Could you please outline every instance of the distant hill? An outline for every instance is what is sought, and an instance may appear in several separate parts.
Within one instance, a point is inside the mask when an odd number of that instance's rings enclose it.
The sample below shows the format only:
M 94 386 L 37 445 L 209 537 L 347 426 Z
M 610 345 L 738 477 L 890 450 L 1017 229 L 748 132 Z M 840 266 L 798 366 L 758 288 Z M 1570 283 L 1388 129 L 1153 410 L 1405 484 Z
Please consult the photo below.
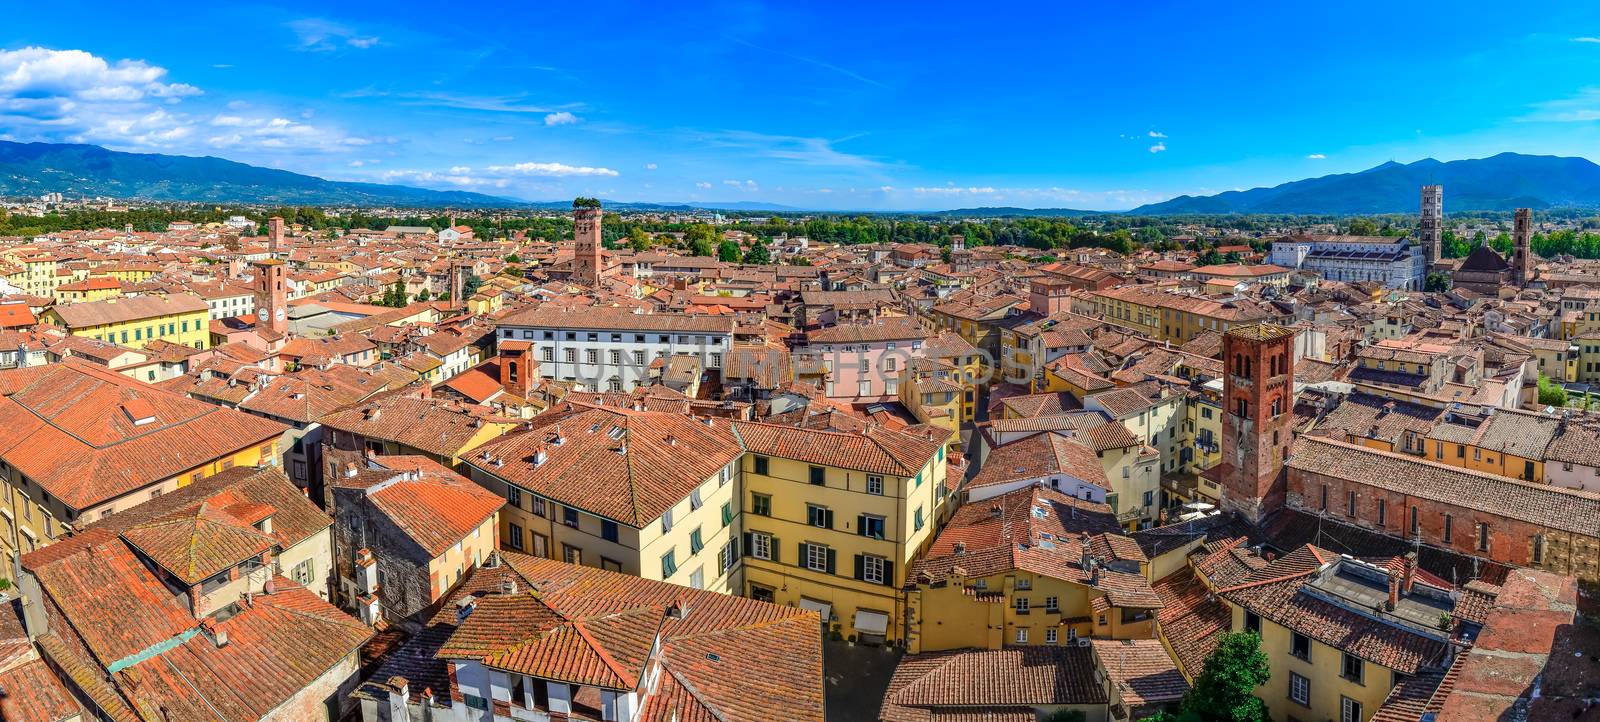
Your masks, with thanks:
M 218 158 L 118 152 L 92 145 L 0 142 L 0 195 L 35 195 L 50 192 L 79 195 L 171 201 L 303 204 L 318 205 L 503 207 L 526 204 L 521 201 L 465 191 L 445 191 L 371 183 L 338 182 L 282 170 L 263 168 Z
M 1181 196 L 1128 211 L 1135 215 L 1261 213 L 1336 214 L 1417 213 L 1420 185 L 1443 184 L 1446 211 L 1501 211 L 1521 207 L 1540 209 L 1563 207 L 1600 208 L 1600 166 L 1584 158 L 1526 155 L 1507 152 L 1487 158 L 1441 162 L 1430 158 L 1407 164 L 1388 162 L 1364 171 L 1300 180 L 1272 187 L 1227 192 L 1209 196 Z

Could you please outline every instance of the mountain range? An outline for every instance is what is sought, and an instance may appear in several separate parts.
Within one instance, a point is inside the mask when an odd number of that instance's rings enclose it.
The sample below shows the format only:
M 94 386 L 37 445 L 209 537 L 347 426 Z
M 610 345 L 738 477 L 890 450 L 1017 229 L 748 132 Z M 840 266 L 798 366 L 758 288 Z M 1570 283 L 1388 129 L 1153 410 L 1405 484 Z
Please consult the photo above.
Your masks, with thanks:
M 1360 172 L 1322 176 L 1266 187 L 1202 196 L 1186 195 L 1132 209 L 1130 215 L 1270 213 L 1281 214 L 1338 214 L 1413 213 L 1418 211 L 1420 186 L 1428 184 L 1444 185 L 1445 211 L 1502 211 L 1522 207 L 1541 209 L 1565 207 L 1600 208 L 1600 166 L 1582 157 L 1527 155 L 1507 152 L 1486 158 L 1443 162 L 1429 158 L 1406 164 L 1391 161 Z
M 465 191 L 445 191 L 371 183 L 338 182 L 282 170 L 263 168 L 218 158 L 120 152 L 84 144 L 19 143 L 0 141 L 0 195 L 30 196 L 56 191 L 71 196 L 103 196 L 164 201 L 236 203 L 384 206 L 423 206 L 502 207 L 520 205 L 521 201 Z
M 0 196 L 32 196 L 55 191 L 74 197 L 93 196 L 187 202 L 422 207 L 507 207 L 558 209 L 571 206 L 567 200 L 535 202 L 465 191 L 438 190 L 386 184 L 333 181 L 287 171 L 253 166 L 219 158 L 121 152 L 84 144 L 19 143 L 0 141 Z M 1443 184 L 1446 211 L 1502 211 L 1514 208 L 1600 208 L 1600 166 L 1584 158 L 1505 153 L 1485 158 L 1443 162 L 1429 158 L 1406 164 L 1391 161 L 1363 171 L 1305 179 L 1276 185 L 1204 196 L 1185 195 L 1125 211 L 1135 215 L 1217 214 L 1335 214 L 1416 213 L 1422 184 Z M 715 210 L 801 212 L 808 209 L 757 201 L 666 203 L 605 201 L 608 209 L 659 211 Z M 1082 216 L 1098 212 L 1059 208 L 986 207 L 927 212 L 922 215 L 961 216 Z

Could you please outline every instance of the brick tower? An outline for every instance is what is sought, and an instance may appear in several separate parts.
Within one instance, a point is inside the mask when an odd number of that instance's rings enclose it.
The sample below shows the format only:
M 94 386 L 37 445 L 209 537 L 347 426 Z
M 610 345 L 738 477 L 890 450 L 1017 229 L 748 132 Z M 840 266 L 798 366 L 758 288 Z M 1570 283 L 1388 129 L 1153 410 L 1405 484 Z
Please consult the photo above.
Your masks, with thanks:
M 595 286 L 599 284 L 602 272 L 602 250 L 601 235 L 602 211 L 598 202 L 590 199 L 579 199 L 574 201 L 574 229 L 575 251 L 573 271 L 573 280 L 588 285 Z
M 1427 255 L 1427 262 L 1429 269 L 1440 260 L 1442 251 L 1442 237 L 1443 191 L 1441 185 L 1427 185 L 1421 187 L 1421 213 L 1419 221 L 1420 242 Z
M 1527 208 L 1516 208 L 1514 214 L 1513 240 L 1514 244 L 1512 261 L 1513 283 L 1519 287 L 1526 287 L 1533 277 L 1533 267 L 1531 253 L 1531 210 Z
M 275 258 L 254 263 L 257 272 L 255 297 L 256 303 L 257 328 L 269 328 L 279 334 L 287 334 L 287 292 L 284 276 L 284 264 Z
M 284 220 L 280 217 L 275 216 L 268 219 L 268 231 L 267 235 L 269 256 L 273 258 L 278 258 L 283 250 L 284 236 Z
M 1240 513 L 1248 522 L 1257 523 L 1284 504 L 1286 493 L 1284 466 L 1292 441 L 1293 374 L 1295 330 L 1280 326 L 1262 324 L 1233 328 L 1224 335 L 1222 348 L 1225 367 L 1222 454 L 1222 508 Z

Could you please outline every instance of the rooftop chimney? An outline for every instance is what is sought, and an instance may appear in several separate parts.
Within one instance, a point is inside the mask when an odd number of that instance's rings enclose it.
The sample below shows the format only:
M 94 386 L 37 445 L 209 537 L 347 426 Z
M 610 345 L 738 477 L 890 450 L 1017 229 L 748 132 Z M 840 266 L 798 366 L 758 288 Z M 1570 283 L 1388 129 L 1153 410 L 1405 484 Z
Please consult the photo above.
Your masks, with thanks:
M 1407 553 L 1404 557 L 1403 566 L 1403 590 L 1405 594 L 1410 594 L 1415 580 L 1415 574 L 1417 567 L 1418 556 L 1416 552 L 1412 551 Z
M 1391 572 L 1388 578 L 1388 597 L 1385 606 L 1386 610 L 1393 611 L 1396 607 L 1400 597 L 1401 581 L 1400 577 Z

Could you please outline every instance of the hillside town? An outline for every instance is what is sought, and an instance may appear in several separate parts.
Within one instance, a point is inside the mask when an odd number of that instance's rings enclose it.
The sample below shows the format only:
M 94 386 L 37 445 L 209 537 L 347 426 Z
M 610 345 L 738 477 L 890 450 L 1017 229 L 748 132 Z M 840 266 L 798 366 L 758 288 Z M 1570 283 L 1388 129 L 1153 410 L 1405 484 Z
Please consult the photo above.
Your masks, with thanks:
M 586 197 L 555 213 L 571 234 L 479 233 L 469 223 L 318 229 L 280 217 L 52 231 L 0 242 L 0 720 L 712 721 L 1109 722 L 1171 717 L 1226 676 L 1240 643 L 1259 650 L 1266 673 L 1252 691 L 1273 721 L 1402 722 L 1595 719 L 1600 680 L 1600 629 L 1591 620 L 1600 556 L 1600 262 L 1533 252 L 1533 234 L 1563 227 L 1526 208 L 1512 214 L 1509 254 L 1481 242 L 1450 258 L 1444 244 L 1486 229 L 1446 215 L 1446 187 L 1427 185 L 1409 234 L 1352 235 L 1333 226 L 1248 234 L 1208 227 L 1132 250 L 978 244 L 954 233 L 930 243 L 840 243 L 748 233 L 709 216 L 657 218 L 705 222 L 736 256 L 692 255 L 667 231 L 633 245 L 605 238 L 608 209 Z M 16 206 L 50 213 L 60 194 Z

